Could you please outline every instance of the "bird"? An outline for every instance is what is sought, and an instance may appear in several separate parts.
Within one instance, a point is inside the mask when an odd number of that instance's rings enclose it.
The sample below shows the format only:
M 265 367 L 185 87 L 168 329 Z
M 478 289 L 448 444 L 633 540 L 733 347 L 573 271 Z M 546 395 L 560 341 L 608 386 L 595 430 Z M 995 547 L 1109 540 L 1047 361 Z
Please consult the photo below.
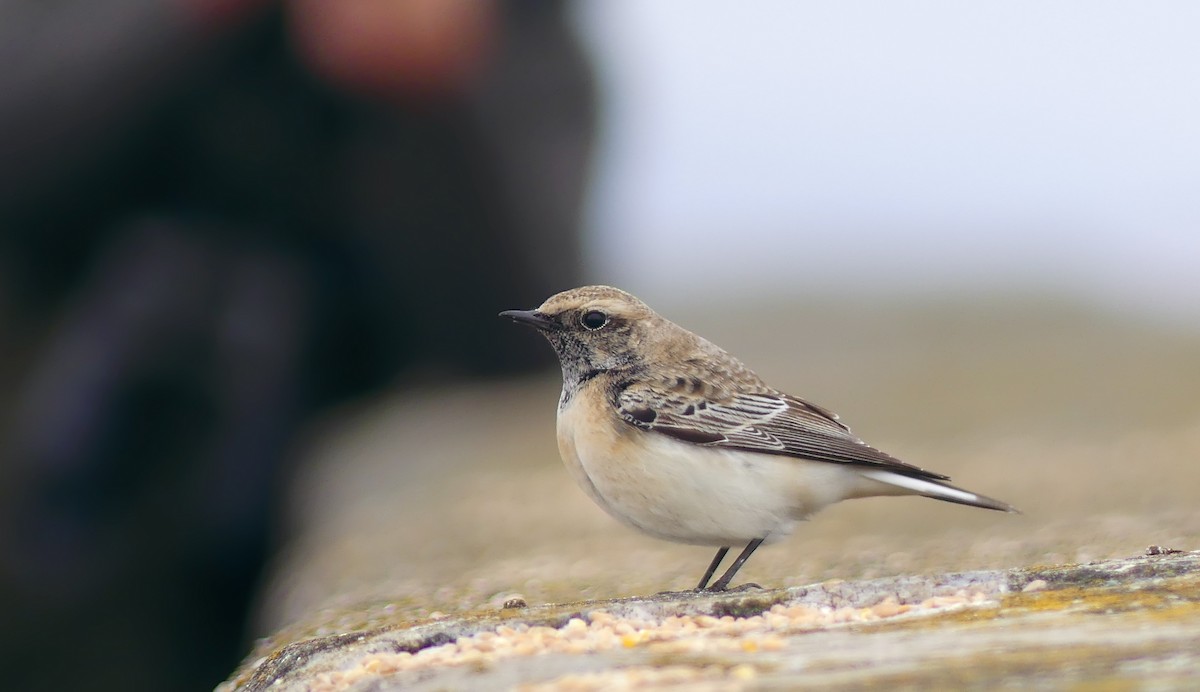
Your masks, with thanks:
M 652 537 L 685 544 L 716 546 L 718 550 L 694 591 L 725 592 L 737 573 L 759 546 L 783 539 L 818 510 L 843 500 L 878 496 L 915 495 L 1003 512 L 1017 512 L 1010 504 L 951 485 L 947 476 L 906 463 L 863 442 L 832 411 L 772 387 L 739 360 L 711 342 L 662 317 L 641 300 L 615 287 L 595 285 L 558 292 L 533 310 L 505 310 L 499 315 L 537 330 L 549 341 L 561 365 L 563 383 L 557 411 L 557 444 L 568 474 L 594 502 L 616 519 Z M 717 581 L 708 585 L 732 546 L 745 547 Z

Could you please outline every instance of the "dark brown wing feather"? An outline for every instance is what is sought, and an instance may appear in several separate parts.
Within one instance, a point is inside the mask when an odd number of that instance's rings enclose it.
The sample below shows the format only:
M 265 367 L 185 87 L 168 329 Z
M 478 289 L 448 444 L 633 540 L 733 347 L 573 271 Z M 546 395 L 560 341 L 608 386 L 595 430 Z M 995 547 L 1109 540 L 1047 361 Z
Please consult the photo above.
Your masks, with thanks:
M 703 446 L 733 449 L 822 461 L 884 468 L 908 476 L 938 481 L 948 480 L 947 476 L 931 472 L 901 461 L 868 445 L 858 438 L 829 411 L 794 397 L 763 387 L 737 392 L 710 383 L 684 388 L 677 386 L 682 378 L 667 378 L 657 382 L 628 384 L 615 393 L 615 404 L 624 421 L 639 428 Z

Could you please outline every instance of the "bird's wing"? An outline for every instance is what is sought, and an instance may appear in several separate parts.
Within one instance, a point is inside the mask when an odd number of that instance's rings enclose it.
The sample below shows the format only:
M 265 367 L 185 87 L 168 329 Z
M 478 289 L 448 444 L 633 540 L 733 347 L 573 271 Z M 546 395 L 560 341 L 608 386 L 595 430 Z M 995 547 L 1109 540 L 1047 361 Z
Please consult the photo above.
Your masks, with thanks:
M 629 424 L 648 431 L 663 434 L 697 445 L 740 450 L 880 468 L 913 477 L 934 480 L 949 480 L 945 476 L 905 463 L 868 445 L 858 438 L 829 411 L 800 399 L 765 388 L 757 388 L 751 391 L 734 391 L 713 385 L 685 390 L 671 385 L 673 378 L 655 382 L 634 382 L 621 389 L 615 401 L 619 414 Z

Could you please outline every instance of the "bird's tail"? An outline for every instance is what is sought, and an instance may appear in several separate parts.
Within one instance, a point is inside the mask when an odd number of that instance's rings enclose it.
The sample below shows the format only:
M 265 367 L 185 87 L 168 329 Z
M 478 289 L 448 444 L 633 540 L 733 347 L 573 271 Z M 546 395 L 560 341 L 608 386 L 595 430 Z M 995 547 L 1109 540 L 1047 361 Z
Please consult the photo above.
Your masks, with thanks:
M 1019 510 L 1004 502 L 959 488 L 941 481 L 919 478 L 885 470 L 870 469 L 859 471 L 863 476 L 896 488 L 909 493 L 949 502 L 1006 512 L 1019 513 Z

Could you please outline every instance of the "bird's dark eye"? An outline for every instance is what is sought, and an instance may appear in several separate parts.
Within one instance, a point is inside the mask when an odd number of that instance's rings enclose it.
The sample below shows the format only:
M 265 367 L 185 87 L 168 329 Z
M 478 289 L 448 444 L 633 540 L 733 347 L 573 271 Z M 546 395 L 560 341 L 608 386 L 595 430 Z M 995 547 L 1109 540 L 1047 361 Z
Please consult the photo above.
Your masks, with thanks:
M 600 311 L 592 310 L 583 314 L 581 318 L 581 323 L 587 330 L 596 330 L 601 328 L 607 323 L 608 319 L 607 315 Z

